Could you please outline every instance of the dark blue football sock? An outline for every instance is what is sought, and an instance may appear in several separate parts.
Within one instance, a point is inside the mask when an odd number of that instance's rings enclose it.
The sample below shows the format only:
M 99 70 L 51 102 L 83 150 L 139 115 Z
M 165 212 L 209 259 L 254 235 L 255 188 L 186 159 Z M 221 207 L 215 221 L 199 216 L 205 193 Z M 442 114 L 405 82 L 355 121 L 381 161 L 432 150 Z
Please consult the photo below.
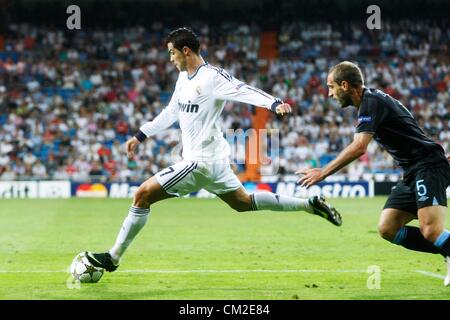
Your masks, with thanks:
M 393 241 L 392 242 L 398 245 L 400 245 L 408 249 L 416 251 L 432 253 L 434 254 L 439 253 L 445 257 L 447 255 L 444 250 L 424 238 L 418 227 L 406 226 L 400 229 L 397 233 Z
M 435 245 L 441 251 L 445 253 L 445 256 L 450 256 L 450 233 L 448 230 L 444 230 L 438 238 L 434 243 L 434 247 Z

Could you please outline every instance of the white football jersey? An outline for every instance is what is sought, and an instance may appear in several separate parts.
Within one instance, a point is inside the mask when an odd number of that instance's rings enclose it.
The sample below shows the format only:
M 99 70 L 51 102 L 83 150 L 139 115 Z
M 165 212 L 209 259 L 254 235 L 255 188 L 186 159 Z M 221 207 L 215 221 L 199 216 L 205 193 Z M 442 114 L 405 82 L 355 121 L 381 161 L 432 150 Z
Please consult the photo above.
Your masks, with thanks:
M 183 148 L 182 156 L 185 160 L 204 161 L 212 161 L 226 159 L 230 154 L 230 147 L 224 137 L 220 124 L 220 115 L 227 100 L 235 101 L 271 109 L 282 102 L 263 91 L 248 85 L 235 78 L 222 69 L 205 63 L 200 66 L 190 78 L 186 71 L 180 72 L 174 92 L 169 103 L 154 120 L 146 123 L 140 127 L 140 134 L 148 137 L 171 126 L 177 119 L 180 125 Z

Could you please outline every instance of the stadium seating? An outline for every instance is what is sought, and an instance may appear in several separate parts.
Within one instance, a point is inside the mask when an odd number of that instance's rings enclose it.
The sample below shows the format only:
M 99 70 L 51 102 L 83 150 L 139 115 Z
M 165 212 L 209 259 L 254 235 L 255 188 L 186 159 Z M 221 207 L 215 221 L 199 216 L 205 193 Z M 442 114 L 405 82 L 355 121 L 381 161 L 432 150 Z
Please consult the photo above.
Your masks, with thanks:
M 124 154 L 124 143 L 145 121 L 154 118 L 169 100 L 178 73 L 169 62 L 163 42 L 148 41 L 151 39 L 163 39 L 170 29 L 145 29 L 139 26 L 115 30 L 111 38 L 106 31 L 75 33 L 67 47 L 65 35 L 43 27 L 22 25 L 9 30 L 0 49 L 0 159 L 0 179 L 6 179 L 12 170 L 18 179 L 27 178 L 22 156 L 30 150 L 44 164 L 50 179 L 65 171 L 74 180 L 72 162 L 77 167 L 90 168 L 99 160 L 106 180 L 112 172 L 105 167 L 105 159 L 99 157 L 97 151 L 103 145 L 112 150 L 112 156 L 119 169 L 128 167 L 132 172 L 127 179 L 142 178 L 155 173 L 173 160 L 168 152 L 174 148 L 179 137 L 173 129 L 158 135 L 144 147 L 140 147 L 137 156 L 137 165 L 130 165 Z M 345 59 L 359 62 L 366 77 L 366 85 L 385 90 L 403 102 L 416 116 L 428 135 L 442 144 L 445 150 L 450 150 L 450 70 L 448 46 L 450 31 L 445 24 L 406 20 L 396 26 L 387 24 L 383 26 L 389 32 L 371 33 L 348 21 L 340 30 L 353 30 L 348 33 L 335 31 L 331 24 L 291 22 L 282 26 L 278 34 L 278 57 L 265 64 L 259 60 L 262 30 L 254 26 L 226 24 L 210 29 L 199 26 L 203 52 L 209 63 L 222 66 L 235 76 L 292 104 L 295 113 L 283 119 L 270 118 L 269 125 L 280 130 L 280 163 L 280 173 L 293 174 L 300 166 L 324 165 L 335 157 L 337 151 L 351 141 L 354 130 L 355 110 L 344 110 L 328 99 L 325 82 L 326 70 L 336 62 Z M 391 159 L 373 143 L 364 157 L 344 171 L 360 175 L 382 173 L 387 180 L 400 172 Z M 223 115 L 223 128 L 251 128 L 251 107 L 237 103 L 227 103 Z M 126 132 L 122 132 L 115 125 L 122 118 L 127 125 Z M 21 45 L 31 35 L 38 35 L 29 47 Z M 416 32 L 427 27 L 434 36 L 430 38 L 428 33 Z M 238 164 L 237 171 L 245 170 L 245 165 Z M 119 149 L 115 150 L 115 141 L 119 142 Z

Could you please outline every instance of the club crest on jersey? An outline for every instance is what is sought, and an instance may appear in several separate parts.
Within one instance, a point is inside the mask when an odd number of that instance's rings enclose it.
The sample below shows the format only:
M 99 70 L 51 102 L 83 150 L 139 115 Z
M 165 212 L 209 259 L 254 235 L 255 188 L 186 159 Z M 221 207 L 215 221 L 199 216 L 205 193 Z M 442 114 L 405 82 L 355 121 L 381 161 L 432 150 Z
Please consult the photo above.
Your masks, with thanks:
M 372 117 L 370 116 L 362 116 L 358 118 L 358 120 L 359 124 L 364 123 L 368 123 L 372 122 Z
M 241 83 L 235 87 L 235 90 L 238 90 L 246 85 L 245 83 Z
M 179 101 L 178 102 L 179 110 L 183 112 L 196 113 L 198 112 L 199 106 L 198 104 L 192 104 L 190 100 L 189 99 L 188 103 L 183 103 Z
M 200 86 L 197 86 L 195 90 L 195 91 L 197 94 L 198 95 L 202 94 L 201 93 L 201 89 Z

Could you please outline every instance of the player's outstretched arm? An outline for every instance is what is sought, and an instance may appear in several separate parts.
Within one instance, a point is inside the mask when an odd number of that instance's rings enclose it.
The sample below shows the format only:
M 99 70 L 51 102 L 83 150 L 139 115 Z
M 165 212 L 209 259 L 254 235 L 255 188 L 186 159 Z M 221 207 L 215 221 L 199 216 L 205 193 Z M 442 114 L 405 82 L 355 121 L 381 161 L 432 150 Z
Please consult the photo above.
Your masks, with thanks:
M 349 145 L 332 161 L 324 168 L 319 168 L 305 169 L 297 171 L 296 174 L 303 175 L 298 181 L 302 186 L 309 187 L 323 180 L 330 175 L 338 171 L 353 161 L 357 159 L 365 153 L 368 145 L 372 139 L 373 135 L 371 133 L 363 132 L 355 134 L 353 142 Z
M 219 99 L 241 102 L 268 109 L 277 114 L 282 115 L 287 114 L 292 112 L 292 107 L 288 104 L 260 89 L 251 86 L 235 78 L 222 69 L 217 69 L 217 73 L 214 78 L 214 96 Z
M 154 135 L 156 133 L 166 129 L 172 125 L 177 119 L 176 109 L 174 107 L 173 98 L 168 106 L 164 108 L 162 112 L 152 121 L 150 121 L 141 126 L 135 136 L 126 141 L 126 147 L 127 155 L 130 159 L 134 157 L 136 148 L 138 144 L 144 141 L 150 136 Z
M 291 106 L 287 103 L 282 103 L 275 107 L 275 113 L 278 114 L 282 115 L 291 113 L 292 111 L 292 110 Z
M 149 137 L 170 127 L 178 118 L 176 106 L 176 94 L 174 93 L 169 103 L 162 111 L 162 112 L 151 121 L 146 122 L 145 124 L 141 126 L 133 138 L 129 139 L 126 143 L 126 148 L 128 157 L 130 158 L 134 157 L 136 148 L 138 144 L 144 141 Z

